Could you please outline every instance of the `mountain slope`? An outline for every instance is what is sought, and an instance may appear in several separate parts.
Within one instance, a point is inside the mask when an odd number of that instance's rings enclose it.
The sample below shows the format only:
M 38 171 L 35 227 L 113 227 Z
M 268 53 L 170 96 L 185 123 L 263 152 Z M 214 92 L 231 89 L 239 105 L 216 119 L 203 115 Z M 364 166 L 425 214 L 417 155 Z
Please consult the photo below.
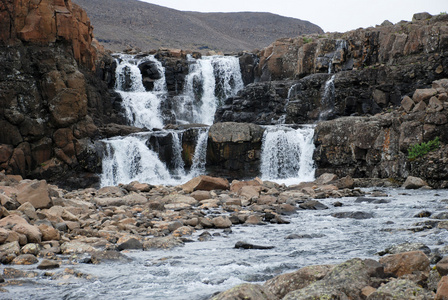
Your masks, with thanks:
M 309 22 L 267 13 L 242 12 L 238 13 L 207 13 L 185 12 L 134 0 L 73 0 L 85 9 L 95 28 L 94 33 L 96 38 L 107 48 L 114 51 L 119 51 L 129 47 L 136 47 L 146 50 L 162 48 L 179 48 L 195 50 L 209 50 L 232 51 L 251 50 L 265 47 L 277 39 L 284 37 L 295 37 L 301 34 L 316 33 L 323 33 L 321 28 Z

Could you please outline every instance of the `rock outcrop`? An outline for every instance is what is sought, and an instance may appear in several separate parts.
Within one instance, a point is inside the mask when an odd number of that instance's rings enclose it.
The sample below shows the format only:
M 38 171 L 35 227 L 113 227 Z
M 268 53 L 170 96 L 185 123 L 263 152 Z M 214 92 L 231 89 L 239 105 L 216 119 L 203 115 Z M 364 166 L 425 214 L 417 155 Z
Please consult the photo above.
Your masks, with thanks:
M 416 90 L 412 99 L 402 100 L 413 104 L 410 111 L 403 105 L 399 110 L 370 117 L 346 117 L 319 123 L 315 131 L 315 143 L 317 147 L 314 156 L 318 169 L 317 174 L 328 172 L 337 174 L 341 176 L 349 175 L 353 177 L 392 178 L 403 180 L 410 176 L 425 178 L 432 186 L 446 187 L 448 183 L 448 167 L 446 161 L 447 146 L 448 140 L 446 127 L 448 123 L 446 96 L 448 92 L 448 79 L 434 81 L 432 89 Z M 440 141 L 440 147 L 424 156 L 413 159 L 408 158 L 408 149 L 414 145 L 433 140 L 438 137 Z

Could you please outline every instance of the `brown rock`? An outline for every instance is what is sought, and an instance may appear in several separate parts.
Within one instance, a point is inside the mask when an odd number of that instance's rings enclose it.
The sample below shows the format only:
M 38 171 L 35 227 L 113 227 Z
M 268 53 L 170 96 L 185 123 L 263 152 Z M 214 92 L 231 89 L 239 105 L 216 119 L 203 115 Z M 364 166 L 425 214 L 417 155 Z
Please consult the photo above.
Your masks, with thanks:
M 230 191 L 235 193 L 239 193 L 240 189 L 245 186 L 258 186 L 262 185 L 262 181 L 261 183 L 260 180 L 256 180 L 244 181 L 233 180 L 230 187 Z
M 409 189 L 418 189 L 425 186 L 428 186 L 427 182 L 420 178 L 411 176 L 408 176 L 405 182 L 403 183 L 402 188 Z
M 72 89 L 65 89 L 54 98 L 50 102 L 50 112 L 53 120 L 58 126 L 63 127 L 69 126 L 84 118 L 87 113 L 87 97 L 85 94 L 81 94 L 77 91 Z
M 413 100 L 408 96 L 405 96 L 401 102 L 401 105 L 406 112 L 409 113 L 413 108 L 415 104 Z
M 230 220 L 227 216 L 220 216 L 212 219 L 211 221 L 216 228 L 229 228 L 232 226 L 232 222 Z
M 37 256 L 39 253 L 41 249 L 40 245 L 35 243 L 29 243 L 22 247 L 21 252 L 23 254 L 31 254 Z
M 436 264 L 436 268 L 438 272 L 441 276 L 445 276 L 448 275 L 448 256 L 446 256 Z
M 287 294 L 292 291 L 301 289 L 316 281 L 320 280 L 332 270 L 335 266 L 327 265 L 323 265 L 319 266 L 310 266 L 302 268 L 297 271 L 290 273 L 283 274 L 275 277 L 265 282 L 264 287 L 269 291 L 280 299 L 284 297 Z
M 36 220 L 38 219 L 36 211 L 33 205 L 29 202 L 26 202 L 20 206 L 17 210 L 22 212 L 23 213 L 31 220 Z
M 227 179 L 221 178 L 219 178 L 203 175 L 196 177 L 186 183 L 182 185 L 182 189 L 187 192 L 192 192 L 198 190 L 203 190 L 207 191 L 216 190 L 228 190 L 230 187 L 229 183 Z
M 435 297 L 434 300 L 448 300 L 448 276 L 443 276 L 439 282 L 437 288 L 437 292 Z
M 35 264 L 39 261 L 38 260 L 35 255 L 29 254 L 24 254 L 17 256 L 12 262 L 12 264 L 19 265 L 28 265 Z
M 198 201 L 209 199 L 211 198 L 210 192 L 208 191 L 203 191 L 197 190 L 199 191 L 195 191 L 189 195 Z
M 41 270 L 45 270 L 59 268 L 59 264 L 55 261 L 51 261 L 51 260 L 44 259 L 38 266 L 37 268 Z
M 263 222 L 262 223 L 262 218 L 260 216 L 256 215 L 250 215 L 250 217 L 249 215 L 245 221 L 245 224 L 256 225 L 262 224 Z
M 428 109 L 434 111 L 439 112 L 443 110 L 444 109 L 443 104 L 437 97 L 434 96 L 430 98 L 428 106 Z
M 190 236 L 195 232 L 195 229 L 189 226 L 182 226 L 178 228 L 171 234 L 175 237 Z
M 96 252 L 95 248 L 94 248 L 87 244 L 77 241 L 72 241 L 70 242 L 65 242 L 65 243 L 61 245 L 61 252 L 64 254 L 76 254 L 87 253 Z
M 367 286 L 363 288 L 361 292 L 362 292 L 363 299 L 365 299 L 370 295 L 376 291 L 376 289 L 370 286 Z
M 419 102 L 418 102 L 413 109 L 412 112 L 422 112 L 426 110 L 427 106 L 425 102 L 423 101 Z
M 324 173 L 315 180 L 314 183 L 318 185 L 325 185 L 329 183 L 338 179 L 338 176 L 334 174 L 330 173 Z
M 386 256 L 382 258 L 378 261 L 386 267 L 384 269 L 385 273 L 391 273 L 399 277 L 407 274 L 411 274 L 415 271 L 420 271 L 429 273 L 430 268 L 429 267 L 430 263 L 428 257 L 421 251 L 410 251 L 412 252 L 407 252 L 391 255 Z
M 20 253 L 20 246 L 18 242 L 16 241 L 5 244 L 1 245 L 0 246 L 0 253 L 8 254 L 19 255 Z
M 11 226 L 12 226 L 12 230 L 18 233 L 23 234 L 27 237 L 28 242 L 36 243 L 40 243 L 41 241 L 41 233 L 38 228 L 29 224 L 26 220 L 19 216 L 15 215 L 10 215 L 0 220 L 0 227 Z
M 34 208 L 38 209 L 41 208 L 49 208 L 52 204 L 49 194 L 48 190 L 48 186 L 45 180 L 40 181 L 28 181 L 20 184 L 17 188 L 18 189 L 17 200 L 21 204 L 25 204 L 23 203 L 28 202 L 32 204 Z
M 249 199 L 258 198 L 260 195 L 260 191 L 262 190 L 262 186 L 243 186 L 239 191 L 239 195 L 244 198 Z
M 42 241 L 60 240 L 60 234 L 58 230 L 51 226 L 49 226 L 45 224 L 42 224 L 38 226 L 38 227 L 42 234 Z
M 417 103 L 428 100 L 433 96 L 437 95 L 437 91 L 438 90 L 430 88 L 432 89 L 417 89 L 414 93 L 413 97 L 412 97 L 414 102 Z
M 8 238 L 10 231 L 3 228 L 0 228 L 0 244 L 4 244 Z

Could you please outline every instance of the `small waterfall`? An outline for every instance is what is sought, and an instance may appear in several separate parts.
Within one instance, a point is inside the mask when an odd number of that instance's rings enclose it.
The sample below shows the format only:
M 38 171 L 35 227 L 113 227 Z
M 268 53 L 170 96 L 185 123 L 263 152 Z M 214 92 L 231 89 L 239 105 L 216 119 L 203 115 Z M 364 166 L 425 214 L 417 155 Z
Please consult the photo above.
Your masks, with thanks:
M 163 119 L 160 110 L 160 104 L 166 98 L 167 90 L 166 91 L 165 71 L 160 62 L 155 59 L 154 56 L 147 56 L 137 59 L 130 55 L 121 54 L 117 60 L 116 79 L 117 77 L 115 89 L 121 96 L 123 100 L 122 105 L 126 113 L 126 117 L 131 125 L 137 127 L 150 129 L 163 127 Z M 160 79 L 154 81 L 154 86 L 152 91 L 146 91 L 143 84 L 142 75 L 138 65 L 149 61 L 152 62 L 157 68 L 160 75 Z
M 333 115 L 335 106 L 335 88 L 334 84 L 335 74 L 330 77 L 330 79 L 326 81 L 324 89 L 323 97 L 321 99 L 321 111 L 319 114 L 319 121 L 326 120 Z
M 309 125 L 297 129 L 281 126 L 271 126 L 266 128 L 263 139 L 261 159 L 261 171 L 263 180 L 270 180 L 282 183 L 291 184 L 314 180 L 314 173 L 315 169 L 313 159 L 314 145 L 313 140 L 314 130 L 313 126 Z
M 233 96 L 244 87 L 240 69 L 238 57 L 211 56 L 196 60 L 189 56 L 190 65 L 189 69 L 189 73 L 186 77 L 185 82 L 184 91 L 182 95 L 178 96 L 178 103 L 175 105 L 174 112 L 179 123 L 198 123 L 212 125 L 216 108 L 227 98 Z
M 174 131 L 136 134 L 131 136 L 114 138 L 103 140 L 105 147 L 103 162 L 103 168 L 101 178 L 101 186 L 116 185 L 120 183 L 126 184 L 134 181 L 145 182 L 153 184 L 174 185 L 183 183 L 198 175 L 204 174 L 205 170 L 206 152 L 208 133 L 208 128 L 201 129 L 199 131 L 194 152 L 193 163 L 189 172 L 185 168 L 185 164 L 182 158 L 182 140 L 183 132 Z M 151 149 L 148 143 L 151 137 L 156 134 L 159 136 L 170 138 L 172 145 L 172 154 L 167 162 L 161 161 L 157 152 Z M 164 151 L 158 148 L 157 151 Z

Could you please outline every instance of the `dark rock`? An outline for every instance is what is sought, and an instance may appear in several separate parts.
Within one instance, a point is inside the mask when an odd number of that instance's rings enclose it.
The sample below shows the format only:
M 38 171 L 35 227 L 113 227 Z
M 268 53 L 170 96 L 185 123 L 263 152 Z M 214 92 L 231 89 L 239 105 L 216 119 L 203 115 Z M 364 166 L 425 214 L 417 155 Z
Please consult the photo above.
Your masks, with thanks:
M 299 208 L 306 210 L 323 210 L 328 209 L 328 207 L 318 201 L 314 200 L 310 200 L 303 203 L 299 204 Z
M 413 216 L 416 218 L 427 218 L 431 216 L 432 214 L 431 212 L 427 211 L 422 211 Z
M 413 251 L 421 251 L 427 255 L 431 255 L 431 249 L 427 246 L 421 243 L 402 243 L 404 244 L 395 245 L 384 250 L 384 251 L 377 253 L 380 255 L 390 254 L 394 254 Z
M 90 259 L 91 263 L 96 264 L 107 261 L 115 261 L 126 262 L 130 262 L 131 260 L 130 258 L 117 251 L 105 250 L 107 251 L 104 251 L 96 252 L 92 254 Z M 142 249 L 140 248 L 132 248 L 135 249 Z
M 202 242 L 203 241 L 208 241 L 212 240 L 212 235 L 207 231 L 205 231 L 199 235 L 198 240 Z
M 38 266 L 37 268 L 41 270 L 45 270 L 59 268 L 60 266 L 58 262 L 46 259 L 44 259 Z
M 343 218 L 362 219 L 369 219 L 374 217 L 375 216 L 371 213 L 369 213 L 358 211 L 354 212 L 341 212 L 333 213 L 332 216 L 336 218 Z
M 273 246 L 266 246 L 256 245 L 240 241 L 239 241 L 235 244 L 235 248 L 240 249 L 258 249 L 263 250 L 276 248 Z
M 134 238 L 131 238 L 125 242 L 118 245 L 117 248 L 118 251 L 126 250 L 131 249 L 136 249 L 140 250 L 143 249 L 143 245 L 141 242 Z

